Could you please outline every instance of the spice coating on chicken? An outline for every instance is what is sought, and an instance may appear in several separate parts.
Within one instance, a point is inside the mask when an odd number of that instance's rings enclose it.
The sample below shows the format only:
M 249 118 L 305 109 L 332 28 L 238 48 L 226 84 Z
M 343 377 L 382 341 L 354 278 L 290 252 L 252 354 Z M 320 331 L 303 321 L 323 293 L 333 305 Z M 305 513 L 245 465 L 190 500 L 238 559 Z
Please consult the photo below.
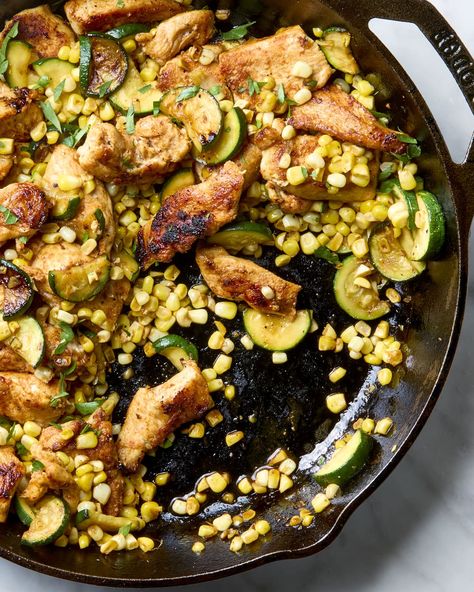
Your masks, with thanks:
M 20 481 L 25 474 L 25 469 L 23 464 L 16 456 L 13 447 L 9 446 L 0 446 L 0 523 L 6 522 L 13 497 Z

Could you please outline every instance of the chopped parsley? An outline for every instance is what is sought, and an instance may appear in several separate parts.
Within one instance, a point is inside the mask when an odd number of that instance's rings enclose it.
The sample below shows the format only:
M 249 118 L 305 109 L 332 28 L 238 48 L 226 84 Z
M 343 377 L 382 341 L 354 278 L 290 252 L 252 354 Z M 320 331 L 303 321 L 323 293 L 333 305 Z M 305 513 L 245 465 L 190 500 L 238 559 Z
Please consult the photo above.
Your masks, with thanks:
M 286 101 L 286 95 L 285 90 L 283 84 L 280 83 L 277 88 L 277 95 L 279 103 L 282 104 Z
M 126 119 L 126 131 L 129 135 L 134 133 L 135 129 L 135 113 L 134 106 L 130 105 L 127 112 Z
M 122 536 L 126 536 L 130 533 L 131 529 L 131 523 L 128 524 L 123 526 L 119 529 L 118 533 L 124 535 Z
M 100 233 L 102 234 L 104 232 L 106 223 L 104 215 L 101 209 L 97 208 L 94 213 L 94 215 L 99 224 Z
M 221 34 L 223 40 L 227 41 L 236 40 L 240 40 L 244 38 L 248 35 L 248 29 L 256 23 L 255 21 L 249 22 L 245 24 L 234 27 L 228 31 Z
M 248 91 L 250 95 L 251 96 L 260 94 L 261 90 L 261 89 L 265 84 L 265 82 L 257 82 L 253 80 L 253 79 L 249 77 L 247 81 L 248 87 Z
M 99 95 L 100 98 L 102 98 L 106 96 L 108 94 L 112 81 L 106 81 L 98 87 Z
M 60 322 L 60 341 L 58 345 L 54 350 L 53 355 L 59 355 L 63 354 L 66 349 L 68 344 L 74 339 L 74 332 L 70 325 L 64 322 Z
M 15 224 L 18 220 L 18 218 L 11 210 L 6 207 L 2 205 L 0 205 L 0 213 L 2 213 L 4 217 L 4 223 L 7 225 Z
M 81 415 L 86 416 L 91 414 L 98 409 L 101 405 L 103 401 L 102 400 L 100 401 L 93 401 L 78 403 L 75 404 L 76 409 Z
M 7 70 L 9 65 L 8 60 L 6 56 L 8 44 L 11 39 L 15 38 L 18 34 L 19 27 L 19 23 L 16 21 L 6 35 L 0 47 L 0 78 L 4 79 L 4 75 Z
M 200 86 L 192 86 L 183 89 L 178 96 L 176 100 L 177 103 L 180 102 L 193 98 L 198 94 L 200 90 Z
M 53 92 L 53 97 L 55 102 L 58 102 L 64 89 L 65 83 L 65 79 L 57 85 Z
M 77 365 L 75 361 L 74 361 L 69 368 L 68 368 L 63 372 L 60 373 L 59 385 L 59 389 L 58 393 L 51 398 L 50 405 L 53 409 L 57 407 L 61 399 L 69 396 L 69 392 L 66 389 L 66 382 L 65 377 L 71 374 L 75 371 Z
M 84 128 L 74 127 L 71 130 L 71 134 L 63 139 L 62 143 L 67 146 L 74 149 L 87 134 L 91 126 L 85 126 Z
M 20 442 L 18 442 L 15 444 L 15 448 L 18 455 L 22 457 L 25 456 L 27 456 L 29 453 L 28 449 Z
M 31 471 L 32 473 L 35 472 L 42 470 L 46 467 L 44 465 L 41 461 L 37 460 L 33 460 L 32 463 L 31 467 Z
M 40 103 L 41 108 L 43 112 L 44 116 L 53 126 L 58 132 L 62 133 L 62 127 L 57 115 L 54 110 L 50 102 L 46 101 Z

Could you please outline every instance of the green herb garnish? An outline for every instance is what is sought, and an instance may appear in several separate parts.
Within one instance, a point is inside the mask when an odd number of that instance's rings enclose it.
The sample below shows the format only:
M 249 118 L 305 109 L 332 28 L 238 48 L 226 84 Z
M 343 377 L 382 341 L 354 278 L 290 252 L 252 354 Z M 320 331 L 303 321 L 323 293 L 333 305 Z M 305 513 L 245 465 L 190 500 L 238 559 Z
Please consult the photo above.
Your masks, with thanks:
M 127 112 L 126 121 L 126 131 L 129 135 L 134 133 L 135 129 L 135 111 L 133 105 L 130 105 Z
M 99 408 L 103 402 L 104 401 L 89 401 L 91 402 L 87 402 L 77 403 L 75 405 L 76 409 L 81 415 L 86 416 L 91 414 Z
M 55 102 L 58 102 L 64 89 L 65 83 L 65 79 L 57 85 L 53 92 L 53 97 Z
M 336 265 L 340 263 L 340 260 L 337 254 L 332 251 L 325 246 L 322 246 L 314 251 L 313 255 L 318 258 L 324 259 L 330 263 Z
M 223 40 L 227 41 L 236 40 L 240 40 L 244 38 L 248 35 L 248 29 L 256 23 L 255 21 L 234 27 L 228 31 L 221 34 Z
M 192 86 L 183 89 L 178 96 L 176 100 L 177 103 L 180 102 L 193 98 L 198 94 L 200 90 L 200 86 Z
M 99 97 L 102 98 L 106 96 L 108 94 L 112 81 L 107 81 L 105 82 L 99 86 L 98 90 L 99 92 Z
M 154 116 L 158 116 L 160 113 L 160 102 L 158 101 L 154 101 L 153 104 L 153 114 Z
M 62 133 L 62 127 L 57 115 L 54 110 L 50 102 L 46 101 L 40 103 L 41 108 L 43 112 L 44 116 L 53 126 L 58 132 Z
M 398 140 L 404 143 L 409 144 L 416 144 L 418 143 L 417 139 L 410 136 L 406 134 L 402 133 L 398 133 L 397 136 Z
M 102 234 L 104 232 L 106 223 L 105 221 L 105 217 L 101 209 L 97 208 L 94 213 L 94 215 L 99 224 L 100 233 Z
M 2 205 L 0 205 L 0 211 L 4 216 L 4 223 L 7 225 L 15 224 L 18 220 L 18 218 L 11 210 L 6 207 Z
M 261 89 L 265 84 L 265 82 L 257 82 L 253 80 L 253 79 L 249 77 L 247 81 L 248 87 L 248 91 L 250 95 L 251 96 L 260 94 L 261 90 Z
M 128 524 L 123 526 L 119 529 L 118 533 L 124 535 L 122 536 L 126 536 L 130 533 L 131 529 L 131 523 Z
M 59 355 L 63 354 L 66 349 L 68 344 L 74 339 L 74 332 L 70 325 L 66 323 L 61 321 L 60 324 L 60 341 L 58 345 L 54 350 L 53 355 Z
M 41 461 L 37 460 L 33 460 L 32 463 L 31 467 L 31 471 L 32 473 L 35 472 L 42 470 L 46 467 L 44 465 Z
M 218 85 L 216 85 L 209 89 L 208 91 L 212 96 L 216 96 L 220 94 L 222 89 L 222 87 Z
M 9 63 L 6 57 L 7 47 L 10 40 L 14 38 L 18 35 L 19 25 L 18 21 L 13 24 L 13 25 L 6 35 L 0 47 L 0 78 L 4 80 L 4 75 L 8 68 Z
M 150 84 L 148 84 L 137 90 L 142 94 L 143 94 L 149 91 L 152 87 L 152 85 Z

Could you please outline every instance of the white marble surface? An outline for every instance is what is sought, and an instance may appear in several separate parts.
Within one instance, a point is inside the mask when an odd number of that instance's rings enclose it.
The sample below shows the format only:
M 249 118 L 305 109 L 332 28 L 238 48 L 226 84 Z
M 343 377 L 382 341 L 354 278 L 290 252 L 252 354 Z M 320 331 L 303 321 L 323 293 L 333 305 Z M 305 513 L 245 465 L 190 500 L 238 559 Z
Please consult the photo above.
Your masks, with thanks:
M 340 537 L 327 549 L 314 557 L 270 565 L 223 581 L 187 587 L 188 592 L 218 592 L 224 585 L 229 592 L 244 590 L 263 592 L 278 592 L 290 589 L 307 592 L 328 589 L 332 592 L 391 592 L 398 589 L 407 592 L 445 592 L 473 589 L 474 569 L 474 371 L 472 348 L 474 329 L 474 281 L 471 277 L 467 310 L 457 355 L 440 401 L 417 442 L 396 470 L 368 501 L 351 518 Z M 462 154 L 473 129 L 473 117 L 456 107 L 454 122 L 446 118 L 446 105 L 452 105 L 452 94 L 433 51 L 425 58 L 409 44 L 405 33 L 397 33 L 392 25 L 385 25 L 385 36 L 396 44 L 392 48 L 423 90 L 430 106 L 443 117 L 440 123 L 454 153 Z M 65 582 L 29 571 L 0 559 L 0 590 L 26 589 L 30 592 L 93 592 L 93 587 Z M 432 0 L 458 32 L 474 54 L 474 0 Z M 471 238 L 471 252 L 474 256 L 474 242 Z M 173 588 L 177 592 L 185 588 Z

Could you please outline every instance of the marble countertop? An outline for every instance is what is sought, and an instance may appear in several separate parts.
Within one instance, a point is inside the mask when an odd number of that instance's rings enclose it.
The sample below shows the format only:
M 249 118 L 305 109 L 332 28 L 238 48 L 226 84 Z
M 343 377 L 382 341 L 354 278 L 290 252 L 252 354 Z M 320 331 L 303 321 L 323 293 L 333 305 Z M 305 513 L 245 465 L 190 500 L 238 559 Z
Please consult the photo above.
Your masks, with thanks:
M 273 564 L 228 579 L 174 590 L 192 592 L 218 592 L 225 585 L 228 592 L 244 590 L 278 592 L 290 589 L 305 592 L 328 589 L 332 592 L 391 592 L 398 589 L 407 592 L 443 592 L 472 589 L 474 577 L 474 425 L 474 369 L 471 338 L 474 333 L 474 277 L 471 277 L 465 319 L 456 358 L 443 393 L 427 425 L 413 447 L 395 471 L 371 497 L 353 515 L 336 541 L 324 551 L 310 558 Z M 392 23 L 383 23 L 377 30 L 420 88 L 437 119 L 454 156 L 461 161 L 474 127 L 474 118 L 458 96 L 435 51 L 422 44 L 413 46 L 413 31 Z M 65 582 L 27 570 L 0 559 L 0 589 L 5 590 L 20 587 L 31 592 L 93 592 L 93 587 Z M 432 0 L 433 4 L 444 14 L 474 55 L 474 0 Z M 474 241 L 471 236 L 470 253 L 474 256 Z

